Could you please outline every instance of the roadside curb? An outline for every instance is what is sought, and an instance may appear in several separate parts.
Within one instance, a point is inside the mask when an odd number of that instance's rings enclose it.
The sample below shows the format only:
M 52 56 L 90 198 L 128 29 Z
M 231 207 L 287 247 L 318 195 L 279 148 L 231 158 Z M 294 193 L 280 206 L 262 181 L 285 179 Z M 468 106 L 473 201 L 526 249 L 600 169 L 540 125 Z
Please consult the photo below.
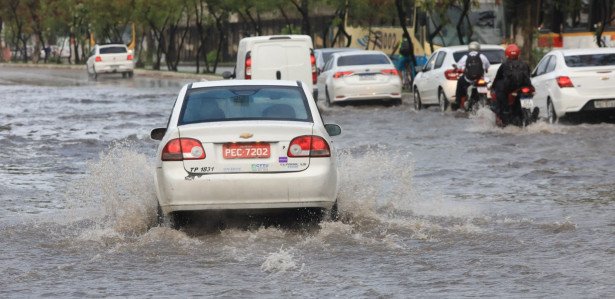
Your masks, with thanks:
M 185 79 L 204 80 L 210 81 L 219 80 L 223 80 L 222 76 L 210 74 L 199 74 L 179 72 L 148 70 L 135 68 L 134 71 L 135 75 L 148 77 L 163 78 Z M 26 64 L 22 63 L 0 63 L 0 67 L 17 67 L 28 68 L 51 69 L 62 69 L 80 71 L 85 71 L 85 65 L 74 65 L 52 64 L 34 64 L 30 63 Z

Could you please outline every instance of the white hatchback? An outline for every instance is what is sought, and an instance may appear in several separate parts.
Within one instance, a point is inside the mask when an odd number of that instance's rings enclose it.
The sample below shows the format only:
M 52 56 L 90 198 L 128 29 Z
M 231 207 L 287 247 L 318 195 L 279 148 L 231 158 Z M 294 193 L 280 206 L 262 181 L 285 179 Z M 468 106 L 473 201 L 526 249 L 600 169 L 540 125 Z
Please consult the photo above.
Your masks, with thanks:
M 106 45 L 95 45 L 90 54 L 89 58 L 87 59 L 86 66 L 88 74 L 95 79 L 97 78 L 99 74 L 117 73 L 121 73 L 123 77 L 132 77 L 134 73 L 134 68 L 133 55 L 129 49 L 124 44 L 108 44 Z
M 534 103 L 540 108 L 541 116 L 545 117 L 552 123 L 565 116 L 591 114 L 615 115 L 615 48 L 592 48 L 590 49 L 561 49 L 551 51 L 544 56 L 532 73 L 532 83 L 536 90 L 534 97 Z
M 311 93 L 311 88 L 299 81 L 249 80 L 231 80 L 227 81 L 197 82 L 186 85 L 181 90 L 172 111 L 167 127 L 154 129 L 151 134 L 152 139 L 161 140 L 158 147 L 155 175 L 155 184 L 160 216 L 172 218 L 182 211 L 308 208 L 319 208 L 333 216 L 337 213 L 338 177 L 336 155 L 331 136 L 339 135 L 342 131 L 338 125 L 324 123 Z
M 329 105 L 342 102 L 361 100 L 384 100 L 393 102 L 395 104 L 401 104 L 401 81 L 397 71 L 389 58 L 383 53 L 379 51 L 352 51 L 350 52 L 338 52 L 333 54 L 318 77 L 317 83 L 319 100 L 324 100 Z
M 426 64 L 420 69 L 413 83 L 414 100 L 416 109 L 419 110 L 425 106 L 434 105 L 439 105 L 441 111 L 445 111 L 451 102 L 455 100 L 455 92 L 460 73 L 453 67 L 462 57 L 468 53 L 468 46 L 452 46 L 440 48 L 430 56 Z M 480 53 L 485 55 L 490 63 L 490 67 L 485 76 L 492 82 L 504 58 L 504 48 L 498 45 L 481 45 Z

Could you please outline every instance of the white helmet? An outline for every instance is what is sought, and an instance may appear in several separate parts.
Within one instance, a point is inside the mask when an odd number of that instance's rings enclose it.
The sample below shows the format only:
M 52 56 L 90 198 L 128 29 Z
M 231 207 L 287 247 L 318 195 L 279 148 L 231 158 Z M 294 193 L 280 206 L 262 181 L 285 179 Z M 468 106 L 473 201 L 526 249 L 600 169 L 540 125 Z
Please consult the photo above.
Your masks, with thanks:
M 468 49 L 470 51 L 480 51 L 481 46 L 480 45 L 478 42 L 474 41 L 470 43 L 469 42 Z

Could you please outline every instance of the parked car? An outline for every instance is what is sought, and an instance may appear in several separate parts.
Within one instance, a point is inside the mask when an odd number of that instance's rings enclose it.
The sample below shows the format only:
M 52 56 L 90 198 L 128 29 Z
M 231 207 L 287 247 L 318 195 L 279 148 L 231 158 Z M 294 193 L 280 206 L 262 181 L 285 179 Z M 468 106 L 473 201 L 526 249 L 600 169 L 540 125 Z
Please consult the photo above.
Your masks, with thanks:
M 95 79 L 97 78 L 99 74 L 121 73 L 124 78 L 129 77 L 133 77 L 134 69 L 133 55 L 126 45 L 122 44 L 108 44 L 104 45 L 95 45 L 90 54 L 89 58 L 87 59 L 86 66 L 88 74 Z
M 453 67 L 462 57 L 468 53 L 468 46 L 458 46 L 444 47 L 439 49 L 431 55 L 426 64 L 420 68 L 413 83 L 413 88 L 415 107 L 417 110 L 430 105 L 439 105 L 441 111 L 445 111 L 449 105 L 450 102 L 455 100 L 455 92 L 460 73 Z M 485 76 L 492 82 L 504 58 L 504 48 L 498 45 L 481 45 L 481 53 L 485 55 L 491 64 Z
M 331 58 L 325 65 L 323 72 L 319 75 L 317 83 L 319 100 L 326 101 L 327 105 L 343 102 L 362 100 L 380 100 L 389 101 L 395 104 L 400 104 L 402 100 L 401 93 L 401 81 L 399 77 L 398 72 L 387 55 L 380 51 L 354 51 L 350 52 L 340 52 L 332 54 Z
M 225 72 L 224 77 L 229 78 L 252 80 L 298 80 L 303 82 L 312 90 L 317 78 L 316 60 L 313 51 L 313 45 L 311 37 L 306 35 L 274 35 L 272 36 L 265 36 L 249 37 L 241 39 L 239 43 L 235 73 Z
M 322 48 L 320 49 L 315 49 L 314 52 L 316 63 L 318 73 L 322 72 L 325 64 L 331 57 L 333 53 L 349 51 L 361 51 L 360 49 L 354 48 Z M 318 99 L 318 91 L 317 86 L 314 86 L 314 90 L 313 94 L 315 99 Z
M 340 126 L 333 124 L 324 124 L 315 102 L 309 94 L 312 88 L 300 81 L 268 80 L 222 80 L 191 83 L 183 87 L 172 110 L 167 127 L 154 129 L 151 134 L 152 139 L 161 140 L 157 151 L 155 183 L 160 213 L 163 217 L 175 218 L 185 211 L 220 210 L 224 209 L 237 210 L 308 208 L 322 209 L 334 217 L 337 212 L 338 175 L 335 149 L 331 137 L 341 134 Z
M 602 114 L 615 116 L 615 48 L 592 48 L 590 49 L 560 49 L 551 51 L 543 57 L 532 73 L 532 83 L 536 90 L 534 97 L 534 102 L 540 109 L 541 115 L 547 118 L 550 123 L 554 123 L 560 118 L 573 115 Z

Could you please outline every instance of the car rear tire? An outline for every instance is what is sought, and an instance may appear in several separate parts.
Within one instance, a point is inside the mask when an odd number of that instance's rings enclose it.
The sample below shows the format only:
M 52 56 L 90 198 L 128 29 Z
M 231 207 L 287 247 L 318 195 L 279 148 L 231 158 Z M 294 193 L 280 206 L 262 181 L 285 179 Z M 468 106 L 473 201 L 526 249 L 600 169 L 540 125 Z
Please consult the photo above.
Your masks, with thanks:
M 326 105 L 327 107 L 331 107 L 333 104 L 330 99 L 329 92 L 328 94 L 328 89 L 329 88 L 325 87 L 326 101 Z
M 446 97 L 441 89 L 440 88 L 438 95 L 438 101 L 441 112 L 445 112 L 448 107 L 449 103 L 448 99 Z
M 132 72 L 131 70 L 129 73 L 128 71 L 128 76 L 129 78 L 133 78 L 134 74 L 133 70 Z
M 339 213 L 338 204 L 338 200 L 336 200 L 331 209 L 329 209 L 325 212 L 327 212 L 327 219 L 325 220 L 334 221 L 338 221 L 339 219 Z
M 416 111 L 423 109 L 423 105 L 421 101 L 420 96 L 418 89 L 417 90 L 415 86 L 414 91 L 414 107 Z
M 551 124 L 553 124 L 557 122 L 557 116 L 555 112 L 553 104 L 550 98 L 547 101 L 547 114 L 548 122 Z

